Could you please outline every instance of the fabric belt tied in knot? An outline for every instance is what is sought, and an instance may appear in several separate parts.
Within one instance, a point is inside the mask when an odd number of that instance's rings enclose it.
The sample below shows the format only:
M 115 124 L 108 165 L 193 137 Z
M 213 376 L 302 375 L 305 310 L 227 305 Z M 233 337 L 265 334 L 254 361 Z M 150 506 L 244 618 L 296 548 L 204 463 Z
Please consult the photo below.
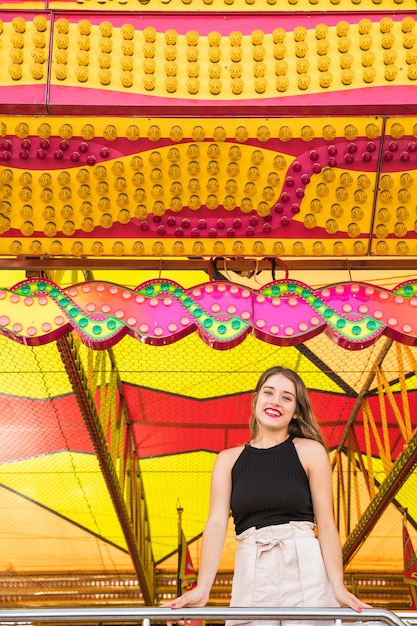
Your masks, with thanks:
M 259 556 L 264 552 L 268 551 L 277 546 L 281 545 L 283 542 L 283 538 L 273 537 L 275 538 L 257 538 L 255 543 L 259 546 L 258 553 Z

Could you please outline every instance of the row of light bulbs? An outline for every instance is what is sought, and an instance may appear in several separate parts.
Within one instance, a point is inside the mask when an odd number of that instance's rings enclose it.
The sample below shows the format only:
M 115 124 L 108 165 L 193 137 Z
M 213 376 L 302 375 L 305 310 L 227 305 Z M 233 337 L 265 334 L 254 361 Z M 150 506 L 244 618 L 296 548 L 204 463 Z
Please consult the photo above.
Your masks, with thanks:
M 9 246 L 9 253 L 13 255 L 28 253 L 35 255 L 46 253 L 56 256 L 69 253 L 74 256 L 90 255 L 99 257 L 108 254 L 119 256 L 131 255 L 138 257 L 150 254 L 157 257 L 166 255 L 183 256 L 189 253 L 188 248 L 182 241 L 171 242 L 156 241 L 149 245 L 147 241 L 138 240 L 132 243 L 116 241 L 107 246 L 101 241 L 93 241 L 89 244 L 76 240 L 69 245 L 57 239 L 47 244 L 36 238 L 29 243 L 19 240 L 13 240 Z M 235 241 L 229 246 L 223 241 L 214 241 L 210 243 L 206 241 L 193 241 L 189 249 L 192 254 L 220 256 L 224 254 L 232 254 L 237 256 L 248 255 L 263 256 L 268 253 L 281 258 L 289 255 L 298 256 L 310 255 L 321 256 L 331 255 L 341 257 L 351 254 L 358 256 L 362 256 L 367 253 L 367 246 L 360 240 L 354 241 L 352 246 L 348 246 L 342 241 L 328 242 L 319 240 L 312 242 L 311 246 L 307 246 L 304 241 L 276 241 L 266 245 L 264 241 L 249 242 L 245 241 Z M 392 245 L 386 241 L 380 240 L 375 244 L 375 254 L 383 256 L 392 253 L 402 256 L 413 255 L 417 254 L 417 249 L 404 240 L 396 242 Z

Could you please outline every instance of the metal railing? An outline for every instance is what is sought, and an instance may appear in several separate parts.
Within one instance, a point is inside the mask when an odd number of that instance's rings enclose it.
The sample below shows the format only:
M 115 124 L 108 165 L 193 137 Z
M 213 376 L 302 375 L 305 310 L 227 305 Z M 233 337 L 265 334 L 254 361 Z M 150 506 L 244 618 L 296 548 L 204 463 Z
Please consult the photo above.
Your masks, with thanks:
M 412 626 L 417 625 L 417 611 L 401 611 L 396 614 L 402 619 L 403 623 L 404 622 L 410 626 Z
M 338 624 L 343 620 L 351 622 L 376 622 L 386 624 L 390 626 L 407 626 L 417 621 L 417 612 L 405 612 L 400 615 L 391 611 L 380 609 L 366 609 L 359 613 L 351 609 L 343 608 L 249 608 L 209 607 L 178 609 L 172 609 L 163 607 L 119 608 L 94 607 L 90 608 L 8 609 L 0 610 L 0 624 L 49 622 L 58 623 L 126 623 L 135 624 L 141 622 L 142 626 L 150 626 L 153 621 L 164 622 L 170 621 L 175 622 L 181 619 L 190 620 L 222 621 L 226 619 L 263 620 L 271 619 L 276 620 L 331 620 Z

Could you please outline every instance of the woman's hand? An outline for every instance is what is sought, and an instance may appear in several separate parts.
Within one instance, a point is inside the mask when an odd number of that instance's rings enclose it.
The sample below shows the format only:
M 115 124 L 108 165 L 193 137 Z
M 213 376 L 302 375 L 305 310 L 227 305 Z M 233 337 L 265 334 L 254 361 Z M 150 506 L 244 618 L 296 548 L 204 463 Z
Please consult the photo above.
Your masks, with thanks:
M 161 605 L 163 607 L 177 609 L 190 607 L 201 607 L 207 604 L 209 597 L 209 592 L 200 587 L 196 586 L 175 599 Z M 189 622 L 189 620 L 183 620 L 179 619 L 177 623 L 181 626 L 186 626 Z M 167 626 L 172 626 L 173 620 L 167 621 Z
M 344 587 L 343 587 L 335 591 L 335 599 L 339 602 L 341 607 L 350 608 L 360 613 L 364 608 L 372 608 L 372 606 L 364 602 L 358 598 Z
M 174 608 L 192 607 L 196 607 L 205 606 L 209 598 L 209 592 L 205 591 L 204 588 L 200 587 L 198 585 L 187 591 L 180 596 L 175 599 L 163 604 L 162 606 Z

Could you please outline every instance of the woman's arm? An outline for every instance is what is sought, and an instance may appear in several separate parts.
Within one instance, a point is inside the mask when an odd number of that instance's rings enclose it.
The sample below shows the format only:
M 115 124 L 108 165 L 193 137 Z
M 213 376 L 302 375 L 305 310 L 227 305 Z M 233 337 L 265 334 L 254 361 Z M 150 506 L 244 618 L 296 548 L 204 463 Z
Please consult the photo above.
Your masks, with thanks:
M 297 447 L 301 461 L 309 477 L 314 513 L 317 525 L 319 541 L 324 562 L 328 577 L 332 585 L 335 597 L 342 607 L 347 607 L 359 611 L 363 608 L 369 608 L 369 605 L 363 602 L 347 590 L 344 585 L 342 552 L 339 535 L 334 521 L 333 502 L 332 475 L 328 454 L 323 446 L 318 442 L 305 439 L 300 441 Z
M 179 608 L 187 606 L 204 606 L 208 601 L 211 589 L 220 561 L 227 530 L 230 511 L 231 485 L 231 472 L 233 465 L 240 453 L 242 448 L 232 448 L 219 453 L 213 468 L 211 482 L 209 515 L 203 532 L 197 586 L 165 605 L 174 608 Z

